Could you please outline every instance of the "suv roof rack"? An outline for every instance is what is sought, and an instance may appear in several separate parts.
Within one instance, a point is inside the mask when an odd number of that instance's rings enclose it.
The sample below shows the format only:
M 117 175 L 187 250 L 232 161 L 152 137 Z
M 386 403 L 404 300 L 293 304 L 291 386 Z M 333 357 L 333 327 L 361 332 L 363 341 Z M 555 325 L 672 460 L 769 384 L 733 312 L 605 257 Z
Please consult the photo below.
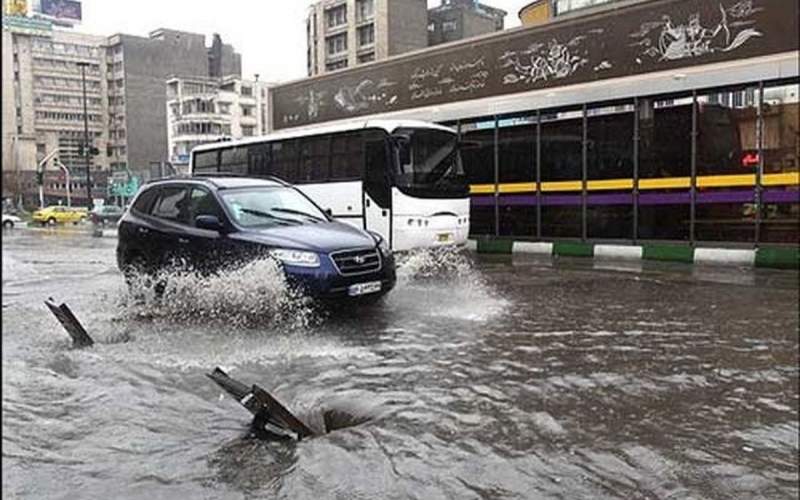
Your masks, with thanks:
M 256 177 L 238 173 L 228 172 L 214 172 L 212 173 L 207 173 L 187 175 L 179 175 L 163 177 L 149 180 L 144 183 L 145 185 L 159 182 L 172 181 L 203 180 L 207 180 L 213 182 L 213 178 L 240 178 L 244 179 L 249 178 L 253 179 L 271 181 L 279 184 L 283 186 L 290 186 L 291 184 L 281 178 L 274 176 L 260 176 Z
M 267 175 L 263 176 L 252 176 L 244 174 L 228 172 L 219 172 L 217 173 L 212 173 L 192 174 L 189 178 L 209 179 L 218 178 L 248 178 L 272 181 L 282 185 L 291 185 L 288 182 L 276 176 Z

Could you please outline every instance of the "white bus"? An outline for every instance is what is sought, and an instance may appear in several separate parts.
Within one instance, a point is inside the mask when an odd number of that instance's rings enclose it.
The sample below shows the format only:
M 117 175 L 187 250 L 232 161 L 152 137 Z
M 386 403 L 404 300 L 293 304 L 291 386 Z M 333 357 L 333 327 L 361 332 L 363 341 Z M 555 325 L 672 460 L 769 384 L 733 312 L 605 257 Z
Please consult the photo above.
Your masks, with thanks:
M 380 234 L 396 252 L 416 248 L 466 244 L 469 232 L 470 210 L 469 186 L 461 161 L 457 132 L 449 128 L 421 121 L 369 121 L 287 131 L 264 136 L 197 146 L 192 152 L 190 169 L 193 175 L 228 173 L 257 177 L 274 176 L 294 184 L 336 219 Z

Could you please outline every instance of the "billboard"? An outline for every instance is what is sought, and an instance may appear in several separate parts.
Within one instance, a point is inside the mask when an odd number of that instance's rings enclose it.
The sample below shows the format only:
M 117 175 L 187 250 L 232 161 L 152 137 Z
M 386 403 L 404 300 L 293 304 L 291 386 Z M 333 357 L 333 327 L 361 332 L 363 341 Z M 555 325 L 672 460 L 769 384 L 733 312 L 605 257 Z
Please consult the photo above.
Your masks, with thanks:
M 494 35 L 436 47 L 399 56 L 367 65 L 273 87 L 273 122 L 275 130 L 329 121 L 512 94 L 555 87 L 594 82 L 603 80 L 798 50 L 797 2 L 773 0 L 661 0 L 637 3 L 591 15 L 569 18 L 540 26 L 506 31 Z
M 37 12 L 43 15 L 58 19 L 74 21 L 82 21 L 82 5 L 79 1 L 73 0 L 40 0 L 39 4 L 39 8 Z
M 12 16 L 25 16 L 27 13 L 27 0 L 5 0 L 4 5 L 4 14 Z

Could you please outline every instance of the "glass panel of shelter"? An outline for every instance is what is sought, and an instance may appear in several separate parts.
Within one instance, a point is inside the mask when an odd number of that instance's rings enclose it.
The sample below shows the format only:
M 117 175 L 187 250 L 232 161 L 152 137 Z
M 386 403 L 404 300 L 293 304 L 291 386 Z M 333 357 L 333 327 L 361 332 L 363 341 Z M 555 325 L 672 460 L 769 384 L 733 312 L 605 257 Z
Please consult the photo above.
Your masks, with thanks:
M 697 187 L 695 199 L 695 238 L 699 241 L 755 242 L 756 198 L 756 182 L 758 163 L 747 162 L 743 151 L 754 151 L 757 157 L 759 148 L 757 134 L 759 126 L 759 92 L 757 88 L 740 87 L 707 90 L 697 93 L 696 142 L 696 158 Z
M 498 207 L 498 231 L 500 236 L 518 236 L 528 238 L 537 237 L 537 212 L 538 202 L 536 185 L 537 181 L 536 163 L 537 159 L 537 139 L 538 113 L 511 116 L 498 120 L 498 182 L 499 186 Z
M 759 221 L 759 241 L 772 244 L 786 244 L 797 245 L 800 238 L 800 183 L 798 179 L 800 168 L 800 135 L 797 128 L 800 118 L 800 85 L 796 79 L 791 82 L 784 82 L 765 85 L 763 89 L 762 119 L 763 127 L 762 147 L 759 155 L 754 157 L 752 151 L 745 149 L 744 154 L 749 163 L 755 161 L 760 164 L 763 175 L 761 179 L 761 207 Z
M 587 108 L 586 150 L 587 172 L 587 210 L 586 215 L 587 237 L 595 239 L 623 239 L 630 240 L 634 238 L 634 202 L 633 198 L 635 113 L 634 101 L 632 100 L 594 105 Z
M 471 235 L 496 235 L 495 213 L 498 207 L 495 194 L 497 183 L 495 163 L 495 118 L 488 119 L 484 118 L 472 121 L 461 122 L 459 126 L 459 133 L 463 144 L 462 157 L 463 164 L 471 186 L 471 220 L 470 229 Z

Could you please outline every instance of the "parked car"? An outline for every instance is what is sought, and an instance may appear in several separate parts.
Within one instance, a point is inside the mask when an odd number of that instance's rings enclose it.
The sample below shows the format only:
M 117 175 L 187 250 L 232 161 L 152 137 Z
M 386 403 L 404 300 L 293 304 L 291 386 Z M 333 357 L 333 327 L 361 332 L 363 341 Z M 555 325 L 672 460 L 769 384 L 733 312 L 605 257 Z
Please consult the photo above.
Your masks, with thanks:
M 32 217 L 33 221 L 41 223 L 43 225 L 54 225 L 58 223 L 64 224 L 69 223 L 78 224 L 88 218 L 88 213 L 86 208 L 77 208 L 61 206 L 50 206 L 34 212 Z
M 268 255 L 278 260 L 290 282 L 317 298 L 361 298 L 373 300 L 389 292 L 396 283 L 394 258 L 386 242 L 378 235 L 335 220 L 298 189 L 278 179 L 257 179 L 219 176 L 162 180 L 144 185 L 119 224 L 117 255 L 119 269 L 129 278 L 136 272 L 153 273 L 179 260 L 202 272 L 216 271 Z
M 124 213 L 123 209 L 115 205 L 105 205 L 94 208 L 90 214 L 90 220 L 95 224 L 99 225 L 116 224 L 121 218 Z
M 22 219 L 16 216 L 8 214 L 2 213 L 2 225 L 3 229 L 10 229 L 16 227 L 14 226 L 22 223 Z

